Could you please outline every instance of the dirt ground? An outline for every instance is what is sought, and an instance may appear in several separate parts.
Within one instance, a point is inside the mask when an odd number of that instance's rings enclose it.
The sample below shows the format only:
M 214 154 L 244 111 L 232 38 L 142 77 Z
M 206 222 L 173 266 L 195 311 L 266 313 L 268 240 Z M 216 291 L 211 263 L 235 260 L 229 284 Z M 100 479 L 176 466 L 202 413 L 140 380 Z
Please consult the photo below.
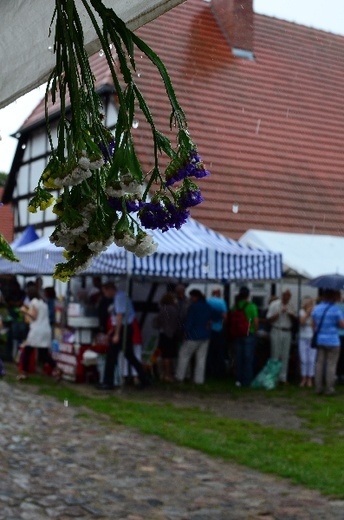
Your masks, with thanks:
M 270 398 L 261 403 L 260 394 L 255 393 L 252 389 L 252 394 L 248 394 L 234 397 L 229 394 L 220 394 L 216 396 L 194 395 L 174 390 L 173 385 L 171 385 L 165 389 L 158 389 L 154 388 L 139 392 L 128 388 L 118 392 L 121 397 L 138 401 L 160 403 L 170 403 L 177 407 L 193 407 L 198 408 L 203 411 L 209 410 L 221 417 L 227 417 L 235 419 L 251 421 L 266 426 L 295 430 L 303 430 L 302 421 L 296 414 L 296 410 L 287 400 L 280 397 L 276 398 Z

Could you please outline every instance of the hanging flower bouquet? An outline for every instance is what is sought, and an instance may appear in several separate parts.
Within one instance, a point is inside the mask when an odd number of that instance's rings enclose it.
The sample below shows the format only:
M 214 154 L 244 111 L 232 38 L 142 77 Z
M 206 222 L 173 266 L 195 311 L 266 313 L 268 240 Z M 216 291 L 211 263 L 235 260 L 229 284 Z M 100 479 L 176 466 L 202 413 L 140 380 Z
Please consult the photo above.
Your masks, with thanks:
M 55 0 L 55 9 L 50 29 L 55 29 L 53 50 L 56 56 L 56 65 L 49 78 L 45 99 L 47 128 L 52 153 L 29 205 L 29 211 L 43 210 L 54 203 L 53 212 L 58 216 L 57 225 L 49 240 L 65 249 L 66 262 L 56 265 L 54 277 L 64 281 L 88 267 L 93 258 L 113 242 L 141 257 L 154 253 L 158 246 L 151 235 L 142 229 L 179 229 L 189 216 L 189 208 L 203 201 L 199 187 L 191 179 L 209 175 L 188 132 L 186 117 L 178 102 L 168 73 L 160 58 L 137 35 L 130 31 L 112 9 L 106 8 L 101 0 L 81 0 L 93 24 L 109 67 L 118 100 L 118 118 L 114 134 L 105 126 L 101 100 L 96 91 L 95 80 L 84 45 L 83 29 L 74 0 Z M 159 71 L 171 106 L 170 128 L 177 128 L 176 147 L 172 146 L 170 139 L 156 128 L 151 112 L 135 80 L 135 48 L 148 57 Z M 141 110 L 150 127 L 154 152 L 154 168 L 148 173 L 144 172 L 136 153 L 132 133 L 136 109 Z M 57 146 L 53 145 L 49 122 L 48 106 L 50 97 L 53 104 L 59 96 L 61 112 L 57 131 Z M 167 156 L 169 163 L 163 172 L 160 166 L 162 156 Z M 50 189 L 61 189 L 61 195 L 55 201 Z M 114 48 L 120 71 L 116 68 L 112 48 Z

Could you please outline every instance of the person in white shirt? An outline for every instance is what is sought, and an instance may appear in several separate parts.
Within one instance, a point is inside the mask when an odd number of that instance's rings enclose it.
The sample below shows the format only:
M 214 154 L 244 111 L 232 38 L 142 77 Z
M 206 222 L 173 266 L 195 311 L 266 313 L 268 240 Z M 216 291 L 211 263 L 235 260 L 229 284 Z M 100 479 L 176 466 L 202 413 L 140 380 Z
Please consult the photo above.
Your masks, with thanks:
M 279 376 L 280 383 L 287 383 L 289 359 L 292 336 L 292 332 L 293 322 L 296 317 L 295 311 L 293 306 L 290 302 L 291 297 L 291 293 L 289 289 L 285 289 L 280 298 L 272 301 L 269 306 L 266 317 L 271 324 L 270 340 L 271 346 L 271 358 L 274 359 L 280 360 L 282 364 Z
M 51 367 L 53 377 L 54 375 L 59 381 L 62 376 L 62 372 L 53 358 L 51 354 L 52 335 L 52 331 L 49 319 L 49 312 L 47 303 L 42 300 L 36 287 L 31 285 L 27 290 L 27 294 L 29 301 L 29 306 L 23 305 L 20 310 L 30 322 L 28 335 L 25 341 L 25 346 L 23 354 L 22 367 L 22 374 L 18 375 L 16 380 L 22 380 L 27 379 L 29 370 L 30 359 L 34 349 L 37 349 L 38 357 L 38 363 L 44 368 L 45 363 Z
M 303 299 L 301 308 L 299 312 L 299 322 L 300 326 L 299 331 L 298 345 L 300 362 L 301 380 L 300 387 L 305 387 L 303 386 L 312 387 L 313 386 L 315 371 L 316 349 L 311 348 L 311 342 L 313 334 L 312 321 L 311 313 L 314 307 L 314 300 L 308 296 Z

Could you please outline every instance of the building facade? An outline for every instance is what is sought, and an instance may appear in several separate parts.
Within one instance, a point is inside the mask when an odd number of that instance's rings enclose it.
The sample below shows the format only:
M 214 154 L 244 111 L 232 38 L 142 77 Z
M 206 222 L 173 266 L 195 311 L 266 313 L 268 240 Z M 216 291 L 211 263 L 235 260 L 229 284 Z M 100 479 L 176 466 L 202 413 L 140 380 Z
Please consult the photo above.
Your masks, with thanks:
M 342 207 L 344 188 L 341 182 L 344 160 L 344 60 L 344 37 L 253 13 L 252 0 L 214 1 L 188 0 L 182 4 L 143 27 L 138 32 L 165 62 L 175 86 L 178 98 L 188 117 L 190 131 L 211 176 L 200 183 L 205 202 L 192 210 L 192 216 L 215 231 L 237 239 L 250 228 L 303 233 L 342 235 L 344 231 L 344 214 Z M 18 147 L 2 202 L 13 204 L 15 233 L 20 233 L 29 224 L 33 224 L 39 233 L 45 235 L 52 231 L 55 219 L 50 209 L 43 213 L 29 214 L 26 207 L 49 156 L 42 101 L 18 132 Z M 169 108 L 162 82 L 146 57 L 138 55 L 137 79 L 160 129 L 168 133 Z M 97 54 L 92 59 L 93 69 L 103 96 L 108 126 L 113 127 L 116 121 L 116 97 L 112 87 L 105 59 Z M 147 172 L 152 166 L 150 130 L 142 115 L 137 116 L 137 128 L 133 130 L 138 153 Z

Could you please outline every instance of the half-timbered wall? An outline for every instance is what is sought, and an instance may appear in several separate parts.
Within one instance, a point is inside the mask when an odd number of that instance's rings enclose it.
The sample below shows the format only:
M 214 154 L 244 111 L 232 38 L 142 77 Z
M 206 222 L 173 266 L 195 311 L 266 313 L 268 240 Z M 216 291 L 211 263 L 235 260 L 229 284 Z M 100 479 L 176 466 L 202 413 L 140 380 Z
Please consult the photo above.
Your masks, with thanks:
M 44 121 L 42 125 L 27 134 L 26 144 L 20 145 L 25 149 L 17 175 L 16 182 L 13 192 L 12 204 L 14 209 L 14 230 L 15 236 L 19 235 L 29 225 L 33 225 L 40 236 L 46 236 L 51 234 L 55 226 L 56 216 L 52 211 L 52 207 L 43 212 L 31 213 L 27 211 L 28 203 L 34 194 L 34 190 L 45 167 L 50 156 L 50 146 Z M 106 108 L 106 115 L 107 127 L 114 129 L 117 119 L 117 110 L 113 102 L 108 99 L 104 99 L 104 105 Z M 57 137 L 56 132 L 56 123 L 51 123 L 51 130 L 53 143 L 56 144 Z M 59 192 L 55 190 L 50 193 L 57 197 Z

